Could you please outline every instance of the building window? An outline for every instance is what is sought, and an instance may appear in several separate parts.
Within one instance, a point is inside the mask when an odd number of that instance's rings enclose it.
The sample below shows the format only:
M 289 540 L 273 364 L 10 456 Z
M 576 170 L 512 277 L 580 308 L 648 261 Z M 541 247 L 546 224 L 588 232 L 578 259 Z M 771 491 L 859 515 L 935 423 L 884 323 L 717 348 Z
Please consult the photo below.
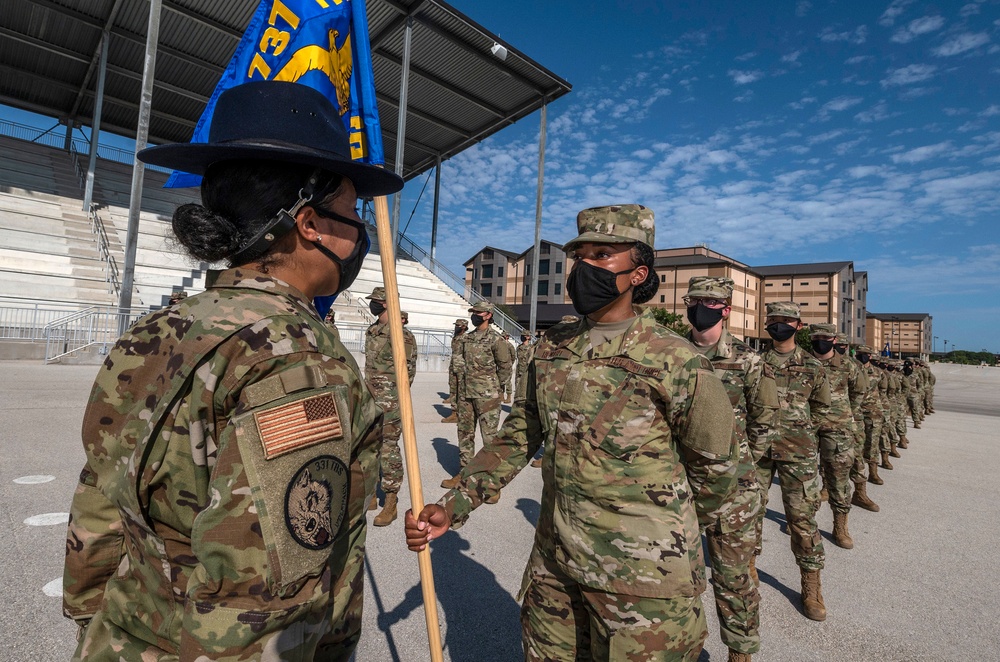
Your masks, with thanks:
M 807 281 L 803 282 L 800 282 L 800 286 L 809 286 L 809 282 Z
M 548 275 L 549 273 L 550 263 L 551 262 L 547 259 L 539 261 L 539 275 Z
M 766 282 L 765 287 L 773 287 L 773 283 L 767 283 Z
M 493 265 L 482 265 L 482 275 L 483 279 L 489 279 L 493 277 Z
M 498 285 L 496 291 L 496 293 L 497 297 L 501 297 L 503 288 L 502 286 Z
M 474 269 L 473 272 L 473 280 L 478 280 L 479 276 L 478 275 L 478 269 Z
M 486 283 L 481 284 L 481 292 L 482 296 L 488 298 L 492 296 L 492 284 Z
M 555 283 L 554 286 L 554 295 L 559 296 L 561 295 L 561 284 L 559 283 Z
M 494 258 L 494 251 L 490 249 L 484 249 L 482 253 L 482 259 L 486 260 L 490 260 Z
M 660 303 L 665 303 L 665 295 L 661 295 L 660 298 Z
M 555 273 L 557 274 L 561 274 L 562 272 L 563 263 L 558 261 L 555 264 Z
M 532 264 L 529 262 L 526 266 L 526 276 L 529 277 L 532 275 Z
M 525 283 L 523 287 L 523 297 L 528 297 L 529 295 L 529 284 Z
M 497 277 L 503 278 L 504 274 L 504 267 L 502 266 L 498 266 L 497 269 Z
M 548 286 L 549 282 L 546 280 L 542 280 L 538 282 L 538 296 L 548 296 Z
M 828 302 L 819 302 L 818 306 L 827 306 L 828 304 Z
M 800 307 L 805 307 L 809 305 L 808 302 L 804 302 L 806 303 L 799 303 Z
M 665 283 L 666 282 L 665 275 L 661 275 L 660 277 L 660 281 L 661 283 Z
M 819 281 L 818 285 L 828 285 L 828 281 Z
M 782 286 L 785 287 L 790 287 L 790 283 L 782 283 Z

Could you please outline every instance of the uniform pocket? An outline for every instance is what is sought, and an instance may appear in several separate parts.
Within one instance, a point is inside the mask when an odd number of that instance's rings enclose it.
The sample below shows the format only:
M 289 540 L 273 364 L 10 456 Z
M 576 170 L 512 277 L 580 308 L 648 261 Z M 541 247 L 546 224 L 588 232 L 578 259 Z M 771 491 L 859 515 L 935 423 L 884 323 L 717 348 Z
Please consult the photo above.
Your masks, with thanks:
M 631 462 L 638 450 L 649 441 L 650 431 L 658 412 L 645 385 L 633 375 L 629 374 L 607 399 L 592 420 L 582 437 L 591 445 L 620 460 Z

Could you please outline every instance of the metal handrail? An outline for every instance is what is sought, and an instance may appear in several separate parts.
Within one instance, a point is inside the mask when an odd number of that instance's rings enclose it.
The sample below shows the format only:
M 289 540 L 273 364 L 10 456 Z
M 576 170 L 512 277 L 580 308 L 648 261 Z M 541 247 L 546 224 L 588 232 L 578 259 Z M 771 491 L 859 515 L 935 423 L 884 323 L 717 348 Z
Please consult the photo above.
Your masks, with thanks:
M 110 307 L 91 307 L 54 320 L 47 324 L 44 330 L 46 342 L 45 361 L 50 362 L 97 345 L 100 354 L 106 354 L 110 345 L 114 344 L 126 329 L 135 323 L 141 317 L 150 313 L 149 311 L 135 308 L 125 311 Z

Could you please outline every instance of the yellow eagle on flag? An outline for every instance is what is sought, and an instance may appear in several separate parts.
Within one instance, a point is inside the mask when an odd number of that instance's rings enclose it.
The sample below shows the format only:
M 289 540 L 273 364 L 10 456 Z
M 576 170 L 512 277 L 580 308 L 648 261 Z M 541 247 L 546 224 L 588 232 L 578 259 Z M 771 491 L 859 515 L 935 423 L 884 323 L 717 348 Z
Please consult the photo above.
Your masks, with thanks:
M 336 41 L 339 36 L 339 30 L 329 30 L 329 48 L 325 49 L 320 44 L 313 44 L 302 48 L 295 52 L 288 63 L 279 71 L 273 80 L 295 82 L 310 71 L 319 70 L 325 73 L 335 87 L 340 115 L 346 114 L 350 107 L 350 79 L 353 67 L 353 60 L 350 33 L 346 38 L 343 45 L 339 50 L 336 46 Z

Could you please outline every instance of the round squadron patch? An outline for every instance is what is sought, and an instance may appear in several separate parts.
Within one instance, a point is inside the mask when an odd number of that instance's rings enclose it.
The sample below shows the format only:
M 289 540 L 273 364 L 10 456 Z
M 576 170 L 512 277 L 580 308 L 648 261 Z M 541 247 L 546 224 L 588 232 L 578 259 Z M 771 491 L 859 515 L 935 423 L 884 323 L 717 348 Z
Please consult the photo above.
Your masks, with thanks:
M 285 501 L 285 518 L 287 527 L 293 539 L 307 549 L 318 550 L 329 547 L 341 525 L 347 508 L 349 489 L 349 471 L 343 461 L 333 456 L 325 455 L 311 460 L 301 467 L 288 485 Z

